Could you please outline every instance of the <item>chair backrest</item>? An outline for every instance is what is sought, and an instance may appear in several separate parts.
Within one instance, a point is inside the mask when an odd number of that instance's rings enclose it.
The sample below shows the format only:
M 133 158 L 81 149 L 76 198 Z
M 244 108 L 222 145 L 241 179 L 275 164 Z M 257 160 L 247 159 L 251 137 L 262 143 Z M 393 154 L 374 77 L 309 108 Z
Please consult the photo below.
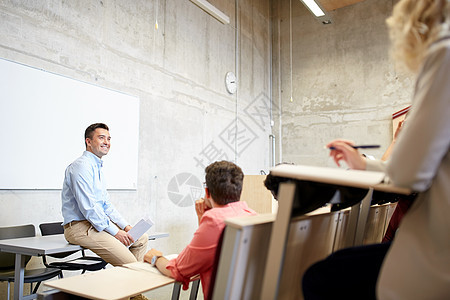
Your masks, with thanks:
M 50 223 L 43 223 L 39 225 L 39 226 L 42 236 L 59 234 L 63 234 L 64 233 L 64 229 L 62 225 L 61 226 L 62 222 L 54 222 Z
M 39 226 L 42 236 L 53 235 L 58 234 L 62 234 L 64 233 L 64 229 L 62 225 L 61 226 L 62 222 L 61 221 L 59 222 L 43 223 L 39 225 Z M 64 258 L 76 252 L 78 252 L 78 250 L 74 251 L 67 252 L 48 255 L 55 258 Z
M 210 300 L 212 299 L 215 282 L 217 275 L 217 271 L 219 263 L 221 251 L 222 249 L 223 241 L 225 230 L 225 228 L 224 228 L 219 238 L 214 259 L 212 271 L 212 275 L 211 277 L 208 295 L 204 295 L 205 300 Z
M 216 253 L 219 257 L 218 266 L 212 269 L 215 270 L 215 278 L 211 278 L 210 293 L 205 299 L 261 299 L 261 285 L 263 278 L 270 241 L 271 232 L 274 219 L 274 215 L 270 214 L 262 214 L 260 215 L 227 219 L 221 247 L 216 247 L 221 251 Z
M 0 239 L 7 239 L 27 237 L 31 237 L 35 236 L 35 228 L 33 224 L 24 225 L 5 227 L 0 227 Z M 14 269 L 15 263 L 15 255 L 12 253 L 8 253 L 0 252 L 0 269 Z M 32 258 L 29 256 L 25 256 L 25 264 Z

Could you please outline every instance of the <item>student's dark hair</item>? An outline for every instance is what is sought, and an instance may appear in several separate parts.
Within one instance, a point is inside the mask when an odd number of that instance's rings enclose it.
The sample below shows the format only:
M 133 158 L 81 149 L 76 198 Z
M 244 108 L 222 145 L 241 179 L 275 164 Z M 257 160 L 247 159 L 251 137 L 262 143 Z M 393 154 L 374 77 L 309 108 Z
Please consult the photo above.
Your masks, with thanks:
M 275 176 L 271 173 L 269 173 L 264 181 L 264 185 L 267 189 L 271 191 L 273 196 L 277 201 L 278 192 L 280 183 L 285 182 L 291 180 L 288 178 L 276 176 Z M 280 163 L 276 165 L 278 166 L 279 165 L 287 164 L 294 165 L 291 163 Z
M 233 202 L 239 201 L 242 189 L 244 175 L 240 167 L 229 161 L 219 161 L 211 164 L 205 169 L 205 176 L 206 184 L 213 200 L 220 205 L 224 205 Z
M 109 131 L 109 129 L 107 125 L 103 123 L 94 123 L 87 127 L 85 131 L 85 141 L 87 137 L 88 138 L 92 139 L 93 135 L 93 134 L 97 128 L 99 128 L 104 129 Z M 86 141 L 85 144 L 87 147 Z

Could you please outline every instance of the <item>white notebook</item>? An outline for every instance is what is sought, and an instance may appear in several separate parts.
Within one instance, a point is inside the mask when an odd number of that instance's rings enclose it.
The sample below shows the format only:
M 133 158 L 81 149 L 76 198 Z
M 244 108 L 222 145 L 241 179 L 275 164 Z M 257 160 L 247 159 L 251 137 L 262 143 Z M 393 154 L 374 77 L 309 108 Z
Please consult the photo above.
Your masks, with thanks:
M 132 229 L 127 232 L 133 237 L 134 241 L 136 241 L 146 232 L 152 227 L 154 223 L 153 222 L 151 219 L 147 218 L 148 219 L 141 219 Z

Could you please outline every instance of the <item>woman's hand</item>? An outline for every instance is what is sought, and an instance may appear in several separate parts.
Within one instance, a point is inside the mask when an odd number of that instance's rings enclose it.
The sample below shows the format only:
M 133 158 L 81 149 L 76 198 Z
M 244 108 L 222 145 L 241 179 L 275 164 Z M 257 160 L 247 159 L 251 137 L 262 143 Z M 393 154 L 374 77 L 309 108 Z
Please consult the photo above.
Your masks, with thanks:
M 342 160 L 347 164 L 349 168 L 357 170 L 366 170 L 366 161 L 364 157 L 356 150 L 352 146 L 356 144 L 350 140 L 341 139 L 337 139 L 332 141 L 325 146 L 328 148 L 334 148 L 330 151 L 330 155 L 338 166 L 341 166 L 340 163 Z

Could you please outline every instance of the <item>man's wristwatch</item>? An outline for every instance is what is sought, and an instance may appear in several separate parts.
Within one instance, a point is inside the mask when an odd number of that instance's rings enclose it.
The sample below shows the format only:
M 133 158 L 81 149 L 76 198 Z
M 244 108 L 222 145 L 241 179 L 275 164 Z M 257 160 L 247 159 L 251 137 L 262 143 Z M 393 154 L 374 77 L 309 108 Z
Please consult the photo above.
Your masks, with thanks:
M 152 257 L 151 261 L 151 265 L 154 266 L 155 266 L 157 259 L 161 257 L 161 256 L 156 255 Z

